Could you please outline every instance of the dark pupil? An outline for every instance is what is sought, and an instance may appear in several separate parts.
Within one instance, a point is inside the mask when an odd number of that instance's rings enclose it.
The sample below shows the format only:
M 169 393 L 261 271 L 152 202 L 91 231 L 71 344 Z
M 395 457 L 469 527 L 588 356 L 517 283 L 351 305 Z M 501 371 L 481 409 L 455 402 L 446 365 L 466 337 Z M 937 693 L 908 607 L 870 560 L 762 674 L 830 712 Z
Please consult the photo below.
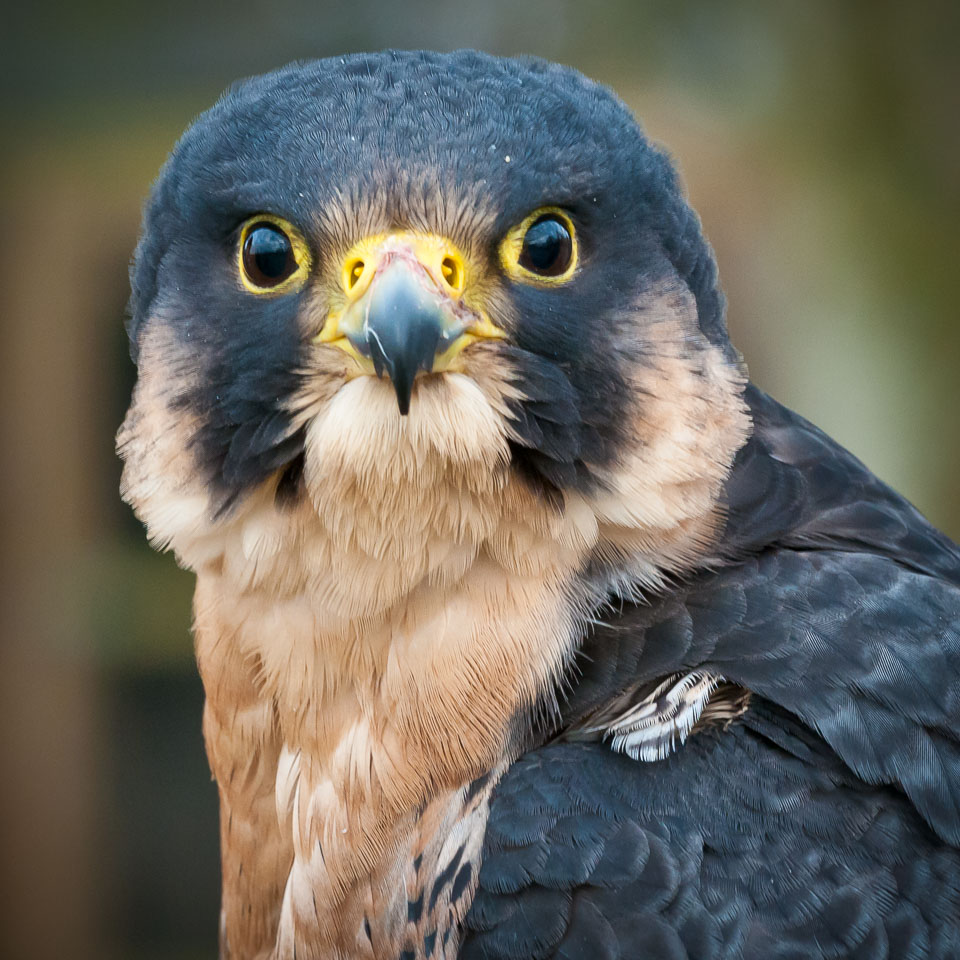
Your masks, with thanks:
M 258 224 L 250 229 L 245 239 L 243 250 L 243 261 L 245 270 L 252 281 L 260 286 L 270 286 L 278 284 L 292 273 L 297 268 L 289 238 L 279 229 L 269 224 Z
M 572 240 L 566 226 L 558 218 L 546 216 L 532 223 L 525 236 L 520 258 L 521 265 L 532 271 L 542 275 L 555 276 L 563 273 L 569 266 L 572 254 Z

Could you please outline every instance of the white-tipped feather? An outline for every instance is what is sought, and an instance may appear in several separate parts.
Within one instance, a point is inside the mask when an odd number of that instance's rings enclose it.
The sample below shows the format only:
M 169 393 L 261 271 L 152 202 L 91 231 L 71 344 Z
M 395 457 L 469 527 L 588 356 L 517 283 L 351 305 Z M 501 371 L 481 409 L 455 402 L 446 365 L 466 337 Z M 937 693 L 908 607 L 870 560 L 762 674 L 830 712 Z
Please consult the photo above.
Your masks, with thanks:
M 649 762 L 664 759 L 682 745 L 701 716 L 706 705 L 723 678 L 707 674 L 692 673 L 678 679 L 672 679 L 664 682 L 650 695 L 608 727 L 605 732 L 614 750 L 625 753 L 635 759 Z

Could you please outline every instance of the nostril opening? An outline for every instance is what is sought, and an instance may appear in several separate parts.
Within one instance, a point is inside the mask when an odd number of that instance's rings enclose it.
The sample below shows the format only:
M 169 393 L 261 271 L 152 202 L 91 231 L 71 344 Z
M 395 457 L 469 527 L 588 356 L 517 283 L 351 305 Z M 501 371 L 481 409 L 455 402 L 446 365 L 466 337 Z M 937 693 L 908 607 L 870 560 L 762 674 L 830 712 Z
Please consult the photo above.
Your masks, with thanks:
M 461 265 L 454 257 L 448 256 L 442 260 L 441 269 L 444 278 L 448 285 L 456 291 L 462 290 L 463 281 L 463 270 Z
M 353 289 L 363 275 L 365 267 L 363 259 L 355 259 L 347 264 L 344 269 L 344 278 L 345 286 L 348 291 Z

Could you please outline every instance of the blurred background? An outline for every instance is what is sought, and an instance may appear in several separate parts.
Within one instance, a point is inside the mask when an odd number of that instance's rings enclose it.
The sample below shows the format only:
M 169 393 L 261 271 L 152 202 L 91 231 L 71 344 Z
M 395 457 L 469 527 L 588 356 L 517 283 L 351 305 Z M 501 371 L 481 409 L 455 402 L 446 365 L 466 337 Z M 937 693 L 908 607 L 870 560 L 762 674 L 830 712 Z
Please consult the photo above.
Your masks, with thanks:
M 123 331 L 128 265 L 144 196 L 178 133 L 232 80 L 295 59 L 386 47 L 478 48 L 502 54 L 533 53 L 570 63 L 614 87 L 675 156 L 717 254 L 729 302 L 729 325 L 757 383 L 834 434 L 951 535 L 960 538 L 959 320 L 960 5 L 953 2 L 798 0 L 794 2 L 599 2 L 592 0 L 355 1 L 341 7 L 303 0 L 139 3 L 83 0 L 70 4 L 10 4 L 0 18 L 0 323 L 2 569 L 0 675 L 0 956 L 12 958 L 82 957 L 181 960 L 215 956 L 218 890 L 216 793 L 206 766 L 200 730 L 202 698 L 189 635 L 191 577 L 148 549 L 141 528 L 117 496 L 120 469 L 112 445 L 134 378 Z

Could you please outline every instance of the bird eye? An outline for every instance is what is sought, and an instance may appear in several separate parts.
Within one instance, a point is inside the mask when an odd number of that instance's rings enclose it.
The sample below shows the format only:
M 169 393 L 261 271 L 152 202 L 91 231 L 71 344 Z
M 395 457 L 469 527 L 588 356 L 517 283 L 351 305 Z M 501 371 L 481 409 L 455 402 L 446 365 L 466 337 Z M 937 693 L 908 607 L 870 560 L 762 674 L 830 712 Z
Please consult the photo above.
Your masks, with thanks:
M 567 214 L 558 208 L 546 207 L 535 211 L 508 232 L 500 247 L 501 263 L 507 273 L 517 279 L 529 282 L 553 283 L 566 281 L 572 277 L 576 269 L 578 252 L 573 223 Z
M 280 229 L 269 224 L 263 223 L 254 226 L 247 234 L 243 247 L 243 265 L 248 277 L 259 286 L 269 287 L 277 285 L 289 276 L 297 268 L 290 240 Z
M 554 215 L 545 215 L 534 222 L 528 229 L 524 237 L 519 260 L 520 265 L 534 273 L 544 276 L 554 277 L 560 275 L 569 267 L 573 252 L 573 242 L 569 231 L 564 223 Z
M 250 219 L 241 230 L 240 245 L 240 264 L 242 278 L 247 289 L 254 293 L 284 292 L 305 279 L 309 264 L 309 256 L 305 242 L 292 226 L 279 218 L 262 215 Z

